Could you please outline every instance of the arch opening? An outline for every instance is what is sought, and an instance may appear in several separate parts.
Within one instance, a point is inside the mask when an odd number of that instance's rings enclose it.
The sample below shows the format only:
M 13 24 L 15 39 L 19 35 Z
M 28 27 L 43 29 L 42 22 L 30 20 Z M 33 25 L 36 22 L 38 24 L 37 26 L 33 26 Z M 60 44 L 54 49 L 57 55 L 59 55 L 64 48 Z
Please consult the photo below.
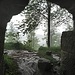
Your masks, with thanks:
M 52 28 L 54 24 L 55 25 L 56 22 L 56 28 L 55 28 L 55 26 L 54 26 L 55 29 L 51 31 L 54 31 L 56 29 L 55 33 L 58 34 L 57 40 L 56 40 L 56 35 L 54 34 L 53 37 L 55 37 L 54 39 L 55 39 L 53 45 L 56 46 L 57 45 L 57 46 L 60 45 L 60 43 L 59 44 L 56 42 L 61 40 L 58 40 L 59 36 L 61 37 L 60 34 L 61 34 L 61 32 L 64 30 L 65 31 L 65 30 L 73 30 L 73 20 L 72 20 L 73 18 L 72 18 L 72 15 L 70 13 L 68 13 L 68 11 L 64 9 L 60 9 L 59 6 L 55 6 L 52 8 L 51 14 L 53 17 L 51 17 L 51 24 L 52 24 L 51 29 L 54 29 Z M 53 16 L 53 13 L 57 12 L 57 9 L 54 9 L 56 7 L 57 7 L 59 12 Z M 43 20 L 43 22 L 45 21 L 45 25 L 47 25 L 47 21 L 45 17 L 45 20 Z M 44 15 L 47 17 L 47 13 L 45 14 Z M 62 17 L 60 17 L 62 13 Z M 44 27 L 48 27 L 43 25 Z M 46 41 L 45 41 L 45 44 L 46 44 Z M 62 26 L 63 26 L 63 29 Z M 56 33 L 59 32 L 59 33 Z M 60 13 L 60 15 L 59 14 Z M 55 17 L 57 17 L 55 18 Z M 57 19 L 59 19 L 57 20 Z M 60 25 L 62 25 L 60 26 Z M 67 28 L 67 27 L 69 27 Z M 47 29 L 46 30 L 47 31 Z M 39 31 L 41 33 L 41 32 Z M 43 6 L 43 5 L 42 5 Z M 44 24 L 44 23 L 43 23 Z M 68 25 L 67 24 L 68 24 Z M 43 28 L 43 27 L 42 27 Z M 42 30 L 43 31 L 43 30 Z M 42 34 L 43 34 L 43 33 Z M 30 41 L 30 40 L 29 40 Z M 44 40 L 43 40 L 44 41 Z M 57 44 L 58 44 L 58 45 Z M 42 45 L 43 46 L 43 45 Z M 46 45 L 45 46 L 46 46 Z

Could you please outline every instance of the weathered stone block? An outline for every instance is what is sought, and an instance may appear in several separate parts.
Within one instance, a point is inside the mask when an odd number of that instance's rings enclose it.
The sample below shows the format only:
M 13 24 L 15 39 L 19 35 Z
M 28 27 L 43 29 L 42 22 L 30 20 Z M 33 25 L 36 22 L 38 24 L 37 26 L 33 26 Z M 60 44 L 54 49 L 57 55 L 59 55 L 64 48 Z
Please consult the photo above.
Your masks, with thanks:
M 43 58 L 40 58 L 38 62 L 38 67 L 42 75 L 52 75 L 52 71 L 53 67 L 52 63 L 47 59 Z
M 73 31 L 69 31 L 67 32 L 63 32 L 61 39 L 61 50 L 62 48 L 61 55 L 61 66 L 62 74 L 60 75 L 75 75 L 75 32 Z
M 61 39 L 61 49 L 64 51 L 68 51 L 66 52 L 73 53 L 74 55 L 75 51 L 75 32 L 71 31 L 67 31 L 69 32 L 63 32 Z

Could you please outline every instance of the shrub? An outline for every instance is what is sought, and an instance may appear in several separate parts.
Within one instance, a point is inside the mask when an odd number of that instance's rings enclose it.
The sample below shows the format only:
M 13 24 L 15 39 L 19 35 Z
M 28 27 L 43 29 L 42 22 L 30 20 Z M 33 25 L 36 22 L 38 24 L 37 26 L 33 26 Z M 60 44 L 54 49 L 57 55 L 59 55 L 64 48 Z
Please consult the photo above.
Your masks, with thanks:
M 15 42 L 17 43 L 14 43 L 14 49 L 18 50 L 22 50 L 23 48 L 23 44 L 19 42 Z
M 23 48 L 23 44 L 19 42 L 14 43 L 12 42 L 8 42 L 10 43 L 5 43 L 4 48 L 10 50 L 14 49 L 19 50 L 21 50 Z
M 10 42 L 11 43 L 6 43 L 4 44 L 4 48 L 9 50 L 14 49 L 14 43 Z
M 50 50 L 51 50 L 53 54 L 58 54 L 56 55 L 61 56 L 61 49 L 58 45 L 57 47 L 51 47 Z
M 11 43 L 5 43 L 4 48 L 8 50 L 13 50 L 11 49 L 18 50 L 23 50 L 34 51 L 34 49 L 32 47 L 28 46 L 25 44 L 25 45 L 19 42 L 14 43 L 10 42 Z
M 38 51 L 38 55 L 41 57 L 48 59 L 52 62 L 56 62 L 56 60 L 51 56 L 46 55 L 46 52 L 51 51 L 50 48 L 46 47 L 43 47 L 41 46 Z

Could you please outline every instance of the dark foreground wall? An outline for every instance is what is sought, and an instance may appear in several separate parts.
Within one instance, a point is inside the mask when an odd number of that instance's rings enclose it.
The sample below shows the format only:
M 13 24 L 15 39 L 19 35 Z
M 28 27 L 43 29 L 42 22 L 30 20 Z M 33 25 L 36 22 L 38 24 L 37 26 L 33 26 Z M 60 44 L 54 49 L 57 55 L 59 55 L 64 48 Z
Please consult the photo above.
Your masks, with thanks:
M 18 14 L 24 9 L 27 4 L 28 4 L 29 0 L 0 0 L 0 75 L 4 75 L 3 68 L 3 56 L 4 44 L 4 40 L 6 28 L 7 23 L 11 18 L 13 15 L 17 15 Z
M 73 31 L 69 31 L 67 32 L 63 32 L 61 39 L 61 46 L 62 52 L 61 50 L 62 55 L 60 56 L 62 56 L 61 63 L 61 68 L 62 74 L 60 75 L 75 75 L 75 32 Z

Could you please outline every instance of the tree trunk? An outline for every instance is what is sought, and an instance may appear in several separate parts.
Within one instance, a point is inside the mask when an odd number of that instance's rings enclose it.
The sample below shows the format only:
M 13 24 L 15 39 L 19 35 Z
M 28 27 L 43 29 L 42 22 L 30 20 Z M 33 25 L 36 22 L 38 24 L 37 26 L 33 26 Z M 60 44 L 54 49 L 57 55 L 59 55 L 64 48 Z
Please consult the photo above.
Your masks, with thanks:
M 52 38 L 53 34 L 50 34 L 50 47 L 54 46 L 53 45 L 53 43 Z
M 51 7 L 51 3 L 49 2 L 47 2 L 48 8 L 48 47 L 50 47 L 50 15 Z

